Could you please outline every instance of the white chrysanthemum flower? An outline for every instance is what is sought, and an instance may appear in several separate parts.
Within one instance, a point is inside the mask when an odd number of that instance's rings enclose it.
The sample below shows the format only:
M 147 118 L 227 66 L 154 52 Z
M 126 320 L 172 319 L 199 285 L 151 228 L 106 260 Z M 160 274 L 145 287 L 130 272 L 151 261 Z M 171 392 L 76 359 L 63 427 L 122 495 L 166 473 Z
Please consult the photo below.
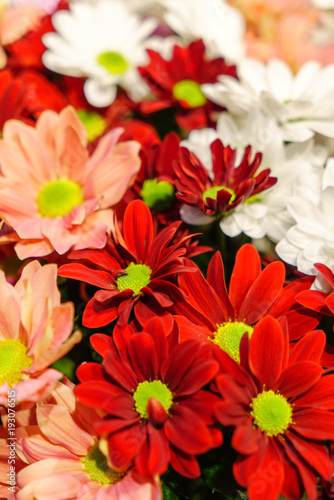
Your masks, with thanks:
M 46 66 L 56 72 L 72 76 L 83 77 L 88 77 L 84 89 L 87 100 L 94 106 L 101 107 L 111 104 L 115 99 L 118 85 L 126 89 L 130 95 L 142 81 L 136 68 L 147 63 L 144 45 L 144 40 L 150 35 L 157 25 L 157 21 L 152 18 L 143 20 L 138 16 L 129 12 L 121 0 L 100 0 L 97 4 L 84 1 L 71 4 L 70 11 L 58 11 L 51 17 L 57 33 L 48 33 L 43 38 L 43 42 L 48 49 L 43 56 L 43 61 Z
M 325 162 L 327 155 L 327 149 L 322 146 L 315 146 L 313 141 L 288 145 L 284 145 L 275 121 L 264 116 L 258 112 L 253 112 L 247 118 L 243 124 L 239 125 L 226 113 L 222 113 L 218 119 L 217 130 L 207 129 L 192 131 L 187 139 L 180 144 L 195 153 L 200 159 L 209 172 L 212 172 L 212 160 L 210 148 L 210 144 L 219 138 L 225 146 L 229 145 L 237 150 L 236 164 L 240 161 L 246 146 L 251 144 L 253 156 L 259 151 L 263 154 L 259 170 L 271 168 L 271 175 L 277 177 L 277 183 L 269 189 L 257 194 L 255 202 L 241 204 L 230 214 L 222 218 L 220 225 L 223 232 L 228 236 L 233 237 L 243 233 L 254 239 L 260 239 L 267 235 L 271 240 L 278 241 L 284 237 L 290 227 L 294 224 L 294 220 L 287 210 L 287 203 L 290 197 L 298 192 L 298 178 L 307 175 L 311 176 L 314 168 L 319 169 Z M 204 214 L 198 208 L 183 205 L 181 209 L 182 220 L 190 224 L 204 224 L 211 223 L 214 219 Z
M 208 54 L 212 57 L 223 57 L 230 61 L 238 61 L 244 55 L 245 51 L 244 35 L 245 31 L 245 21 L 240 11 L 226 3 L 225 0 L 157 0 L 165 9 L 164 19 L 173 31 L 179 35 L 188 43 L 196 39 L 202 38 L 206 46 Z
M 304 179 L 304 183 L 300 183 L 297 195 L 289 199 L 288 210 L 294 219 L 295 223 L 276 247 L 276 252 L 284 261 L 296 266 L 299 271 L 309 275 L 316 275 L 317 271 L 313 264 L 318 263 L 327 265 L 330 269 L 334 269 L 334 221 L 333 217 L 334 209 L 334 158 L 329 158 L 325 169 L 319 169 L 316 176 Z
M 245 58 L 238 66 L 238 73 L 239 81 L 228 76 L 223 75 L 219 77 L 219 83 L 202 85 L 201 90 L 214 102 L 226 107 L 231 114 L 237 116 L 244 116 L 254 110 L 261 110 L 266 116 L 274 118 L 281 129 L 283 140 L 294 142 L 310 140 L 317 133 L 327 137 L 334 137 L 334 64 L 323 67 L 318 62 L 312 61 L 302 66 L 298 73 L 294 76 L 289 66 L 282 60 L 272 59 L 266 64 L 251 58 Z

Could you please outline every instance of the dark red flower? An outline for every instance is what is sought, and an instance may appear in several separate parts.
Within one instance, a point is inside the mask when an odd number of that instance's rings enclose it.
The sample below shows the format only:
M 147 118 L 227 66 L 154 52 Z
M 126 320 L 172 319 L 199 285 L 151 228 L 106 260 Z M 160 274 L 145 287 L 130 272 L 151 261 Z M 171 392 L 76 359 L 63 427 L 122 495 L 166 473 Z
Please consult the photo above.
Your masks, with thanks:
M 128 325 L 114 330 L 113 338 L 98 333 L 91 337 L 92 345 L 103 358 L 103 366 L 96 363 L 85 363 L 78 368 L 77 374 L 82 383 L 76 388 L 76 395 L 82 403 L 99 409 L 102 415 L 93 428 L 97 434 L 108 439 L 110 464 L 118 470 L 125 470 L 134 462 L 139 473 L 146 478 L 165 473 L 169 463 L 181 474 L 187 477 L 199 477 L 200 471 L 195 455 L 204 453 L 221 444 L 222 440 L 221 432 L 214 426 L 213 409 L 219 399 L 216 395 L 201 389 L 211 381 L 217 372 L 219 366 L 208 354 L 206 349 L 193 339 L 181 344 L 177 343 L 178 332 L 176 324 L 167 339 L 163 323 L 157 316 L 148 322 L 141 333 L 133 333 Z
M 189 130 L 213 125 L 212 112 L 218 109 L 223 110 L 208 100 L 201 91 L 200 85 L 206 83 L 216 83 L 218 76 L 224 74 L 237 78 L 236 67 L 226 64 L 223 58 L 210 60 L 206 57 L 204 44 L 201 39 L 193 42 L 187 47 L 174 46 L 171 60 L 167 61 L 157 52 L 151 50 L 147 50 L 150 60 L 147 66 L 139 68 L 139 72 L 149 86 L 153 94 L 158 96 L 158 100 L 143 101 L 140 106 L 140 110 L 145 113 L 149 113 L 169 107 L 175 106 L 177 110 L 176 118 L 180 127 Z
M 217 405 L 215 413 L 219 421 L 224 425 L 234 427 L 232 446 L 240 453 L 233 467 L 234 475 L 239 484 L 247 488 L 249 500 L 277 500 L 280 494 L 290 499 L 300 499 L 305 489 L 308 500 L 315 500 L 317 496 L 317 473 L 326 481 L 330 480 L 333 474 L 333 465 L 323 441 L 334 439 L 334 375 L 325 375 L 320 363 L 326 340 L 324 332 L 310 332 L 297 342 L 293 349 L 289 352 L 288 332 L 283 330 L 277 321 L 269 316 L 257 323 L 250 341 L 245 334 L 242 340 L 240 350 L 241 361 L 239 366 L 221 350 L 215 350 L 215 355 L 220 364 L 222 375 L 217 376 L 216 383 L 223 400 Z
M 192 271 L 194 270 L 185 264 L 185 256 L 187 252 L 186 241 L 193 236 L 189 235 L 176 241 L 172 241 L 181 222 L 175 222 L 164 229 L 154 236 L 152 216 L 148 207 L 140 200 L 135 200 L 130 203 L 125 211 L 122 232 L 115 222 L 115 232 L 110 238 L 104 250 L 89 250 L 77 251 L 70 254 L 69 258 L 79 260 L 85 260 L 89 262 L 89 266 L 79 263 L 66 264 L 59 269 L 59 276 L 77 279 L 101 288 L 88 303 L 83 314 L 83 324 L 88 327 L 93 328 L 106 325 L 118 318 L 119 323 L 126 324 L 133 308 L 136 319 L 142 324 L 155 314 L 162 315 L 172 307 L 174 302 L 182 297 L 182 293 L 177 285 L 176 274 Z
M 241 203 L 256 201 L 256 195 L 274 185 L 278 180 L 274 177 L 270 177 L 270 168 L 258 172 L 262 157 L 262 153 L 256 153 L 251 161 L 252 154 L 251 146 L 247 146 L 240 164 L 236 167 L 236 151 L 229 146 L 225 146 L 218 138 L 210 146 L 212 156 L 213 166 L 212 177 L 208 170 L 197 157 L 194 153 L 185 148 L 181 148 L 179 158 L 175 165 L 176 178 L 175 183 L 177 190 L 176 197 L 182 202 L 189 206 L 196 207 L 208 216 L 214 216 L 221 217 L 230 213 Z
M 252 334 L 255 324 L 265 316 L 271 316 L 279 320 L 285 317 L 289 327 L 290 340 L 296 340 L 315 327 L 319 321 L 320 315 L 304 308 L 296 302 L 296 296 L 299 292 L 308 288 L 314 278 L 306 277 L 284 286 L 285 274 L 284 264 L 280 261 L 272 262 L 261 272 L 261 261 L 257 250 L 250 244 L 245 244 L 237 252 L 235 264 L 233 269 L 228 292 L 225 284 L 224 269 L 221 255 L 218 251 L 212 259 L 208 267 L 207 281 L 198 268 L 195 273 L 180 275 L 178 283 L 188 298 L 177 302 L 174 307 L 178 315 L 176 318 L 180 328 L 180 339 L 196 338 L 206 342 L 210 339 L 224 350 L 237 361 L 239 360 L 239 343 L 245 332 Z

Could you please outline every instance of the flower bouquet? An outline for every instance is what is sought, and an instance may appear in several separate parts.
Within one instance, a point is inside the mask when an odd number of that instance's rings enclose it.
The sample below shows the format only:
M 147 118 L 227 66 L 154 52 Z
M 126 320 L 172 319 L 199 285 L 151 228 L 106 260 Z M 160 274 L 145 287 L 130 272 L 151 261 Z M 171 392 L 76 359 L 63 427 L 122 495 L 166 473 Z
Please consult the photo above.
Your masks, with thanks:
M 4 0 L 0 5 L 0 499 L 17 500 L 324 500 L 334 498 L 334 141 L 334 0 L 311 0 Z

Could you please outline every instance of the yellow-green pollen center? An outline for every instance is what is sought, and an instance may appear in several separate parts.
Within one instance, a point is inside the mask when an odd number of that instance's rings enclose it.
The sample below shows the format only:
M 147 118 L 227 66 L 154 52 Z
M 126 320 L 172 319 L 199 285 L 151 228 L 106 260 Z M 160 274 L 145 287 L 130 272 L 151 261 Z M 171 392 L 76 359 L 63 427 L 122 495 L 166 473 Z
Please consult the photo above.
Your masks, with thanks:
M 120 53 L 112 51 L 107 51 L 100 54 L 97 58 L 97 62 L 107 70 L 110 74 L 115 75 L 122 75 L 128 70 L 129 64 L 127 60 Z
M 159 401 L 167 413 L 173 403 L 173 395 L 169 388 L 159 380 L 155 380 L 151 382 L 146 381 L 139 383 L 136 390 L 133 395 L 135 402 L 135 410 L 140 414 L 142 418 L 148 418 L 147 406 L 149 398 L 153 398 Z
M 98 112 L 83 110 L 77 110 L 78 117 L 86 128 L 88 134 L 87 138 L 89 142 L 93 142 L 97 138 L 103 134 L 107 127 L 107 122 Z
M 92 481 L 96 481 L 100 484 L 105 485 L 115 484 L 121 480 L 126 473 L 118 472 L 113 470 L 108 466 L 106 458 L 99 448 L 97 443 L 90 448 L 90 449 L 86 457 L 82 461 L 84 466 L 84 470 L 90 477 Z
M 27 356 L 27 350 L 25 345 L 20 340 L 0 340 L 0 387 L 6 380 L 9 386 L 13 386 L 22 380 L 22 371 L 31 367 L 33 361 L 31 357 Z
M 176 83 L 173 88 L 173 95 L 176 100 L 186 102 L 190 107 L 194 108 L 205 105 L 207 101 L 206 97 L 201 90 L 200 86 L 197 82 L 190 80 L 185 79 Z
M 75 182 L 67 179 L 57 179 L 44 185 L 40 191 L 37 198 L 37 205 L 40 216 L 49 218 L 62 217 L 67 215 L 77 206 L 83 203 L 84 199 L 81 185 Z
M 246 332 L 248 332 L 249 339 L 254 329 L 250 326 L 242 322 L 230 322 L 232 321 L 219 325 L 217 330 L 214 334 L 214 338 L 208 337 L 212 342 L 216 344 L 224 351 L 233 359 L 238 363 L 240 363 L 240 343 L 241 339 Z
M 142 189 L 140 193 L 143 200 L 146 205 L 151 209 L 153 209 L 158 212 L 163 212 L 170 209 L 172 207 L 174 200 L 174 188 L 172 184 L 166 181 L 162 181 L 158 182 L 157 179 L 149 179 L 144 182 Z
M 117 287 L 119 291 L 123 291 L 129 289 L 133 291 L 133 296 L 135 297 L 141 293 L 141 289 L 145 287 L 150 283 L 150 279 L 152 271 L 149 267 L 143 264 L 138 264 L 132 263 L 124 270 L 128 273 L 125 275 L 119 275 L 116 280 Z
M 230 204 L 235 200 L 236 195 L 233 189 L 223 186 L 213 186 L 204 191 L 203 196 L 203 201 L 206 202 L 207 198 L 211 198 L 215 200 L 217 200 L 217 196 L 219 191 L 223 189 L 227 191 L 232 195 L 229 201 L 229 205 Z
M 293 422 L 292 417 L 292 406 L 282 394 L 272 392 L 272 390 L 266 391 L 265 390 L 253 399 L 251 404 L 252 410 L 250 413 L 254 419 L 254 424 L 260 428 L 260 430 L 265 432 L 270 437 L 284 433 Z

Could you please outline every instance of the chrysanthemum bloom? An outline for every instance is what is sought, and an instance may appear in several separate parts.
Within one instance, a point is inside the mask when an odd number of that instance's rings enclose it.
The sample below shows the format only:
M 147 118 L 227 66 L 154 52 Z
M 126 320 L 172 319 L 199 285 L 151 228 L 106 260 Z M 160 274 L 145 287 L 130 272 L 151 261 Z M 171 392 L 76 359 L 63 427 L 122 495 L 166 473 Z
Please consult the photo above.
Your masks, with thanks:
M 274 185 L 277 179 L 270 176 L 270 168 L 258 172 L 262 157 L 262 153 L 256 153 L 252 160 L 251 146 L 246 147 L 244 154 L 239 165 L 236 165 L 236 151 L 229 146 L 225 146 L 218 138 L 210 145 L 213 165 L 211 174 L 197 156 L 185 148 L 181 148 L 179 158 L 175 165 L 176 178 L 175 185 L 177 190 L 176 197 L 185 204 L 181 208 L 181 216 L 184 221 L 191 224 L 202 224 L 213 222 L 217 217 L 221 219 L 222 231 L 224 220 L 240 203 L 251 203 L 257 199 L 256 195 Z
M 147 477 L 166 472 L 169 463 L 181 474 L 187 477 L 199 477 L 200 471 L 195 455 L 204 453 L 221 444 L 222 438 L 220 431 L 214 427 L 213 410 L 218 396 L 201 389 L 217 374 L 218 365 L 208 354 L 207 349 L 193 339 L 178 345 L 178 329 L 174 328 L 167 338 L 163 323 L 159 318 L 152 318 L 144 327 L 142 333 L 133 333 L 128 326 L 123 328 L 114 339 L 103 334 L 96 334 L 91 337 L 92 345 L 103 356 L 103 366 L 96 363 L 85 363 L 78 368 L 77 374 L 82 383 L 78 385 L 75 392 L 79 400 L 85 404 L 99 409 L 105 415 L 94 423 L 94 430 L 108 440 L 110 462 L 120 470 L 125 470 L 133 461 L 140 474 Z
M 10 120 L 4 127 L 3 138 L 0 142 L 0 214 L 17 233 L 16 252 L 20 258 L 44 256 L 55 251 L 61 255 L 71 249 L 81 249 L 89 247 L 102 248 L 106 242 L 106 231 L 112 227 L 112 207 L 120 200 L 140 167 L 140 161 L 138 156 L 139 144 L 133 141 L 116 144 L 123 129 L 117 128 L 106 135 L 90 157 L 87 150 L 87 131 L 72 107 L 67 107 L 59 115 L 51 111 L 42 112 L 35 129 L 18 121 Z
M 71 2 L 70 11 L 61 11 L 54 14 L 52 20 L 57 32 L 47 34 L 43 37 L 43 41 L 49 50 L 43 55 L 43 61 L 48 68 L 63 74 L 79 77 L 88 77 L 84 89 L 88 102 L 97 107 L 103 107 L 112 103 L 116 96 L 118 84 L 131 94 L 136 92 L 142 84 L 140 77 L 137 71 L 138 66 L 146 63 L 146 55 L 144 47 L 144 40 L 156 29 L 157 21 L 152 18 L 142 19 L 129 11 L 121 0 L 101 0 L 97 2 Z
M 41 266 L 36 260 L 26 265 L 20 278 L 14 286 L 7 282 L 4 273 L 0 270 L 0 404 L 7 405 L 8 401 L 7 391 L 11 388 L 15 389 L 16 405 L 22 401 L 37 401 L 50 392 L 56 381 L 63 376 L 60 372 L 48 368 L 51 364 L 65 355 L 75 344 L 81 340 L 81 332 L 77 331 L 71 336 L 74 319 L 74 305 L 70 302 L 60 304 L 60 295 L 57 285 L 57 266 L 53 264 Z
M 143 101 L 140 106 L 141 111 L 148 113 L 169 107 L 176 106 L 177 110 L 176 118 L 180 127 L 186 129 L 202 128 L 213 124 L 212 114 L 214 110 L 221 109 L 208 100 L 201 91 L 201 84 L 217 82 L 218 75 L 226 74 L 237 79 L 236 67 L 226 64 L 223 58 L 209 60 L 205 54 L 205 46 L 202 40 L 198 40 L 185 47 L 174 45 L 173 54 L 171 60 L 165 60 L 159 53 L 152 50 L 147 50 L 151 61 L 147 66 L 139 68 L 139 72 L 158 99 L 154 100 Z
M 216 406 L 215 414 L 223 425 L 235 427 L 231 444 L 240 454 L 233 466 L 234 475 L 239 484 L 247 488 L 249 500 L 277 500 L 280 494 L 292 500 L 300 499 L 305 489 L 308 500 L 314 500 L 317 496 L 317 473 L 326 481 L 330 480 L 333 474 L 333 465 L 323 441 L 334 439 L 334 375 L 324 375 L 320 360 L 326 341 L 326 337 L 323 331 L 308 332 L 289 353 L 288 333 L 283 331 L 276 319 L 268 317 L 261 320 L 256 326 L 249 343 L 245 335 L 241 344 L 240 355 L 241 359 L 240 366 L 233 362 L 221 351 L 216 351 L 223 374 L 218 376 L 216 382 L 223 401 Z
M 74 252 L 69 255 L 70 258 L 89 262 L 89 266 L 79 263 L 66 264 L 60 267 L 58 272 L 59 276 L 76 279 L 101 288 L 88 303 L 83 314 L 83 324 L 88 327 L 93 328 L 106 325 L 118 318 L 119 323 L 126 324 L 133 308 L 136 319 L 142 324 L 149 318 L 157 314 L 163 315 L 172 305 L 183 296 L 177 285 L 176 274 L 194 271 L 185 265 L 184 257 L 187 252 L 186 241 L 193 236 L 189 235 L 176 241 L 172 241 L 181 222 L 176 222 L 161 231 L 158 235 L 154 236 L 152 216 L 148 207 L 140 200 L 135 200 L 128 205 L 124 214 L 122 233 L 116 223 L 115 232 L 108 241 L 105 250 L 89 250 Z
M 16 500 L 33 500 L 37 498 L 41 500 L 103 500 L 109 499 L 120 500 L 160 500 L 162 496 L 158 482 L 147 482 L 132 470 L 120 473 L 109 468 L 104 454 L 100 451 L 98 439 L 92 428 L 93 423 L 99 418 L 94 410 L 85 408 L 78 404 L 73 393 L 73 384 L 67 381 L 66 385 L 58 383 L 51 396 L 39 404 L 36 411 L 38 425 L 26 427 L 20 427 L 17 431 L 17 446 L 18 454 L 27 465 L 17 476 L 18 489 Z
M 180 286 L 185 292 L 187 298 L 175 304 L 181 339 L 196 338 L 204 342 L 212 341 L 225 351 L 236 361 L 240 361 L 239 350 L 240 340 L 247 331 L 250 337 L 257 322 L 265 316 L 271 316 L 279 320 L 285 316 L 289 326 L 290 340 L 296 340 L 312 329 L 318 324 L 320 314 L 307 310 L 296 301 L 296 294 L 310 287 L 313 278 L 306 277 L 284 286 L 285 274 L 285 268 L 283 262 L 277 261 L 269 264 L 261 272 L 261 260 L 257 251 L 250 243 L 241 247 L 236 256 L 236 261 L 233 269 L 228 292 L 225 283 L 223 262 L 219 251 L 214 255 L 208 267 L 207 281 L 199 271 L 179 277 Z

